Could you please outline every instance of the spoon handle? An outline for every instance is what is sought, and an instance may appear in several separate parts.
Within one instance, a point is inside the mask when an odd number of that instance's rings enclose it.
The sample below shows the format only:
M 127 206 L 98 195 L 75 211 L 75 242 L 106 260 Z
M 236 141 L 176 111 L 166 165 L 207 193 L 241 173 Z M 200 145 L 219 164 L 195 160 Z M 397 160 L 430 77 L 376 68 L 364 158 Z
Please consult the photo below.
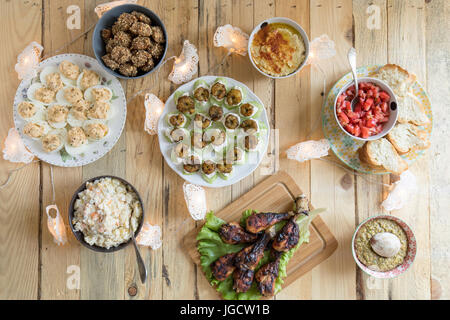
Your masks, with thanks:
M 356 52 L 355 48 L 350 48 L 350 50 L 348 52 L 348 59 L 350 66 L 352 70 L 353 77 L 355 85 L 355 89 L 356 95 L 358 92 L 358 86 L 356 68 Z
M 146 281 L 147 275 L 147 271 L 145 265 L 145 264 L 142 258 L 135 239 L 133 236 L 133 243 L 135 250 L 137 261 L 140 277 L 142 283 L 145 283 Z

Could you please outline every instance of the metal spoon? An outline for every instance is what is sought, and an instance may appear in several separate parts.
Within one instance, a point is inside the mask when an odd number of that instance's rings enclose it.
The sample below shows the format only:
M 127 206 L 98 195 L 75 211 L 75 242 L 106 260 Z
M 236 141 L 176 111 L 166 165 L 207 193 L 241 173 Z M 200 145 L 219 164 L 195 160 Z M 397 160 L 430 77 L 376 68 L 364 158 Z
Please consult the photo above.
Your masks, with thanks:
M 139 250 L 137 244 L 134 234 L 135 233 L 131 230 L 132 240 L 135 250 L 138 267 L 140 276 L 141 282 L 144 283 L 146 282 L 147 274 L 147 272 L 144 261 L 143 260 Z M 131 213 L 129 224 L 131 229 L 132 229 L 131 218 L 132 218 L 132 214 Z
M 351 110 L 354 111 L 355 107 L 359 100 L 358 95 L 358 85 L 356 69 L 356 52 L 355 48 L 351 48 L 348 52 L 348 60 L 351 68 L 355 85 L 355 95 L 351 102 Z

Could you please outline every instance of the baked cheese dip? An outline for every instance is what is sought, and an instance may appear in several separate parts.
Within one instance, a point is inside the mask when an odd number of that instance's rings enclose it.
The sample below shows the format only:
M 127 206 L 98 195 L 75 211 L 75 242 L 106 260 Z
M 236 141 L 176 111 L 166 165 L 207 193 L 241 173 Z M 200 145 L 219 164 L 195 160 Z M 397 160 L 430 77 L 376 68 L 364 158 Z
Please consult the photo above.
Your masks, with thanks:
M 119 180 L 111 178 L 102 178 L 93 182 L 88 182 L 84 191 L 80 192 L 74 206 L 75 210 L 72 222 L 75 230 L 83 233 L 85 241 L 90 245 L 94 245 L 108 249 L 119 245 L 128 241 L 136 230 L 142 217 L 142 208 L 137 195 L 131 188 Z
M 251 44 L 251 53 L 253 61 L 260 70 L 267 74 L 275 77 L 286 76 L 296 71 L 304 61 L 306 57 L 306 50 L 302 37 L 298 31 L 290 25 L 282 23 L 272 23 L 264 26 L 256 33 Z

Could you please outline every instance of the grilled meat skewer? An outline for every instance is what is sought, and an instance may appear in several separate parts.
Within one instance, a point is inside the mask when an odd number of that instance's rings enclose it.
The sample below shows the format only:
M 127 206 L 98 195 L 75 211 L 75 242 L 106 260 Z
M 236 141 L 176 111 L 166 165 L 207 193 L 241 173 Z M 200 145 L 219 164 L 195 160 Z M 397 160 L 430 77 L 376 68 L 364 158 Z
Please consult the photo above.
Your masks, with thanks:
M 272 254 L 274 253 L 276 257 L 275 260 L 264 265 L 257 271 L 255 275 L 255 279 L 258 284 L 258 289 L 262 295 L 266 297 L 274 295 L 275 291 L 275 282 L 278 276 L 280 259 L 281 257 L 281 253 L 276 251 L 272 250 Z
M 250 243 L 256 241 L 259 235 L 248 233 L 242 228 L 239 223 L 235 222 L 231 222 L 222 225 L 219 230 L 219 234 L 223 242 L 230 244 Z
M 247 231 L 255 234 L 265 230 L 271 227 L 277 223 L 281 221 L 289 219 L 293 215 L 290 213 L 273 213 L 269 212 L 267 213 L 254 213 L 247 218 L 246 225 L 246 229 Z
M 211 264 L 211 270 L 213 275 L 217 280 L 222 281 L 223 281 L 231 275 L 235 269 L 234 260 L 236 253 L 231 253 L 223 256 L 219 258 Z

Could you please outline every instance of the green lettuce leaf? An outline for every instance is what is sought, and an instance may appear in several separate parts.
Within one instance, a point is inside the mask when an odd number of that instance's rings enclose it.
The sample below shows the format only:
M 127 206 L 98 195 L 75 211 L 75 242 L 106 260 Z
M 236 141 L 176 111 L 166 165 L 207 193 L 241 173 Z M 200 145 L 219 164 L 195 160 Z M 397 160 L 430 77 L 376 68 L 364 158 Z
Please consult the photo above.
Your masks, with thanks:
M 226 300 L 257 300 L 262 297 L 257 288 L 256 282 L 254 282 L 249 290 L 244 293 L 236 293 L 233 289 L 233 280 L 232 275 L 223 281 L 219 281 L 214 278 L 210 267 L 211 263 L 227 253 L 232 253 L 237 252 L 247 246 L 246 244 L 240 244 L 234 245 L 223 243 L 218 233 L 220 226 L 226 222 L 215 216 L 213 212 L 209 212 L 206 216 L 206 222 L 200 231 L 197 236 L 197 248 L 200 255 L 200 260 L 202 269 L 207 279 Z M 287 264 L 296 251 L 301 245 L 309 240 L 309 226 L 311 222 L 317 215 L 326 209 L 318 209 L 310 212 L 309 216 L 302 215 L 297 219 L 300 229 L 300 239 L 298 245 L 289 251 L 281 255 L 279 269 L 279 275 L 275 284 L 275 294 L 280 291 L 286 275 Z M 263 265 L 270 262 L 270 251 L 266 250 L 264 256 L 255 270 L 255 272 Z M 247 210 L 242 214 L 241 225 L 245 225 L 246 219 L 255 211 L 251 210 Z M 282 221 L 275 226 L 277 231 L 283 227 L 286 221 Z

